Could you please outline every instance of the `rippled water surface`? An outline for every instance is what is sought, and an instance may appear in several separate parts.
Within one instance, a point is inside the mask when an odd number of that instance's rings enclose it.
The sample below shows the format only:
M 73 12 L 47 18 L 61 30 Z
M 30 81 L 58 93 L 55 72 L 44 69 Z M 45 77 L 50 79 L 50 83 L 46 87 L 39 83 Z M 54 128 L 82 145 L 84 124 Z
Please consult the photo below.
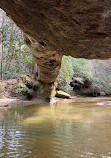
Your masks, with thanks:
M 49 105 L 38 105 L 9 109 L 5 108 L 0 110 L 0 158 L 82 158 L 111 158 L 111 105 L 107 105 L 101 103 L 97 103 L 93 101 L 91 103 L 91 98 L 85 99 L 85 98 L 79 102 L 76 98 L 76 103 L 74 100 L 70 101 L 62 101 Z M 102 99 L 100 97 L 99 101 Z

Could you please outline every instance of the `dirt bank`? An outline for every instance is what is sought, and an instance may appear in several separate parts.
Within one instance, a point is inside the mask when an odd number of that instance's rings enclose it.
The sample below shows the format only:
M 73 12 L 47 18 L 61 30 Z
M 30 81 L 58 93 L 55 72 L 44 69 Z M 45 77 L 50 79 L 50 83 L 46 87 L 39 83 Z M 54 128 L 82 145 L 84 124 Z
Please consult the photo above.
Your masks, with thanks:
M 12 79 L 8 80 L 0 80 L 0 95 L 1 93 L 0 97 L 1 95 L 0 100 L 0 107 L 6 107 L 19 106 L 32 105 L 36 104 L 40 104 L 47 103 L 42 99 L 35 98 L 31 100 L 26 100 L 28 101 L 24 100 L 21 100 L 16 97 L 12 97 L 11 95 L 11 91 L 14 84 L 18 82 L 18 80 L 16 79 Z

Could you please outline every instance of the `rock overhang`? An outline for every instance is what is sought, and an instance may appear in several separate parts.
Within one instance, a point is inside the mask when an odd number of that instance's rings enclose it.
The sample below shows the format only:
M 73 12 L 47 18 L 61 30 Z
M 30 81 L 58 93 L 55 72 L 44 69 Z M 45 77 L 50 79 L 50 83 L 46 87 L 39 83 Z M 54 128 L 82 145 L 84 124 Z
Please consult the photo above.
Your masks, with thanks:
M 0 3 L 1 8 L 5 10 L 7 13 L 25 33 L 32 37 L 36 40 L 41 44 L 45 44 L 52 48 L 59 53 L 63 55 L 70 55 L 74 57 L 80 58 L 95 59 L 93 58 L 102 59 L 106 59 L 111 57 L 111 4 L 110 0 L 104 1 L 106 0 L 68 0 L 70 1 L 64 0 L 30 0 L 32 1 L 24 0 L 1 0 Z

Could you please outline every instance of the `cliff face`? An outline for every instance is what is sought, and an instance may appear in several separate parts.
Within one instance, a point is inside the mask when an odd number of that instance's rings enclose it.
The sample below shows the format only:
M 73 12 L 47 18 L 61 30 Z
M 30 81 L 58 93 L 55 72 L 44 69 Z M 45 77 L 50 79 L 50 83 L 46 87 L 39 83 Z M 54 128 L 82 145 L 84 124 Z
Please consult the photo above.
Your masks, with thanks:
M 41 82 L 48 83 L 53 83 L 55 79 L 59 72 L 61 60 L 61 55 L 70 55 L 74 57 L 92 59 L 96 58 L 101 59 L 106 59 L 111 57 L 111 0 L 29 0 L 0 0 L 0 4 L 1 8 L 7 12 L 7 13 L 16 23 L 23 31 L 25 34 L 25 40 L 31 49 L 35 59 L 37 60 L 39 66 L 40 72 L 39 78 Z

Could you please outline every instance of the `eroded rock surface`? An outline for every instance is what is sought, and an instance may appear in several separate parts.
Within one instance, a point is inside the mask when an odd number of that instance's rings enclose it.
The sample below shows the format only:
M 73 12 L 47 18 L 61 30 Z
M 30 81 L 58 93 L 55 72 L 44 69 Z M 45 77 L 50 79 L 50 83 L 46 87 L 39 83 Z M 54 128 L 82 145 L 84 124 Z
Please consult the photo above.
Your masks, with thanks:
M 39 81 L 47 85 L 48 84 L 51 86 L 55 80 L 59 72 L 61 61 L 62 55 L 70 55 L 77 58 L 83 58 L 92 59 L 96 58 L 101 59 L 106 59 L 111 57 L 111 0 L 29 0 L 0 0 L 0 4 L 1 8 L 7 12 L 7 13 L 16 23 L 23 31 L 25 34 L 25 40 L 27 44 L 31 49 L 33 55 L 38 65 L 39 69 Z
M 17 24 L 24 32 L 28 34 L 40 43 L 44 42 L 54 49 L 54 50 L 59 52 L 63 54 L 71 55 L 79 58 L 81 57 L 90 59 L 95 58 L 99 58 L 103 59 L 111 57 L 111 44 L 110 46 L 111 40 L 111 1 L 109 0 L 52 0 L 30 0 L 32 1 L 26 0 L 0 0 L 0 5 L 7 13 Z
M 39 83 L 38 92 L 38 96 L 40 93 L 41 97 L 49 98 L 50 95 L 52 99 L 55 94 L 53 91 L 56 87 L 54 85 L 55 80 L 57 77 L 58 76 L 61 65 L 62 55 L 61 55 L 58 53 L 52 48 L 47 45 L 44 41 L 42 42 L 41 43 L 36 40 L 28 35 L 29 34 L 24 33 L 24 39 L 26 43 L 30 48 L 33 55 L 34 59 L 37 64 L 38 68 L 38 79 Z

